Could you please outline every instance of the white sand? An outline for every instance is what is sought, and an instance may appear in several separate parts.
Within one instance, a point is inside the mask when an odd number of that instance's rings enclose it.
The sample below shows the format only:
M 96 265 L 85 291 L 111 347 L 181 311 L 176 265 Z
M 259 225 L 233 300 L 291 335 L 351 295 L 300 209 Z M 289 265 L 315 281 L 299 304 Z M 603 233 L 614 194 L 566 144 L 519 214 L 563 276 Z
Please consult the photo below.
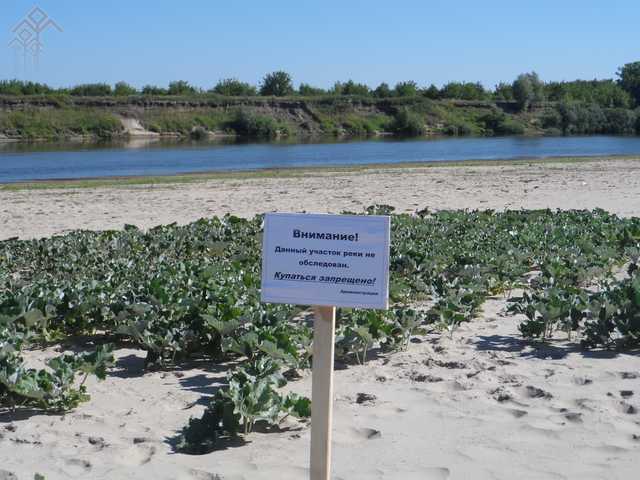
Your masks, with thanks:
M 407 352 L 381 355 L 371 351 L 366 367 L 336 364 L 332 468 L 334 479 L 636 479 L 640 465 L 640 360 L 637 352 L 585 352 L 561 335 L 544 346 L 522 340 L 516 327 L 523 318 L 501 316 L 504 298 L 491 298 L 485 304 L 483 317 L 458 329 L 452 337 L 436 332 L 412 342 Z M 118 229 L 126 222 L 144 228 L 171 222 L 186 223 L 205 216 L 231 214 L 250 217 L 265 211 L 328 213 L 356 211 L 374 203 L 395 205 L 398 212 L 450 208 L 510 209 L 531 208 L 601 208 L 621 216 L 640 216 L 640 160 L 613 160 L 577 163 L 399 169 L 362 174 L 323 174 L 300 178 L 230 180 L 156 187 L 105 187 L 90 189 L 0 192 L 0 238 L 28 238 L 67 233 L 74 229 Z M 142 372 L 144 353 L 133 349 L 117 350 L 118 363 L 104 383 L 87 382 L 93 399 L 64 416 L 13 414 L 0 415 L 0 480 L 12 472 L 20 480 L 31 479 L 37 471 L 49 480 L 71 478 L 106 479 L 150 478 L 159 479 L 308 479 L 309 425 L 290 424 L 291 429 L 273 433 L 251 433 L 246 445 L 198 457 L 173 453 L 172 445 L 189 416 L 198 416 L 224 378 L 227 366 L 191 364 L 169 372 Z M 310 376 L 287 385 L 291 390 L 310 396 Z M 31 363 L 60 354 L 48 350 L 29 353 Z M 375 396 L 375 400 L 357 403 L 360 392 Z

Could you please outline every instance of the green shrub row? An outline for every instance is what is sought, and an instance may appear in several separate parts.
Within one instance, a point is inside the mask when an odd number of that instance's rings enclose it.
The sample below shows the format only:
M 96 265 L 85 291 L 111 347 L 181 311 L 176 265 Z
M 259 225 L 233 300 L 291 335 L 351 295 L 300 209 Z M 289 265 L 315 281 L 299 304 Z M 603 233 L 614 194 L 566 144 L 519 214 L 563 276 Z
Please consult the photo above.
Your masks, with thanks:
M 136 90 L 125 82 L 118 82 L 113 86 L 103 83 L 77 85 L 73 87 L 55 89 L 43 84 L 17 80 L 0 80 L 0 95 L 24 95 L 61 94 L 82 97 L 128 96 L 135 95 L 166 96 L 188 96 L 202 94 L 213 94 L 226 97 L 251 97 L 259 95 L 280 97 L 301 95 L 306 97 L 329 96 L 387 99 L 394 98 L 421 97 L 434 100 L 451 99 L 470 101 L 516 101 L 521 109 L 526 109 L 531 101 L 535 103 L 543 100 L 583 102 L 605 106 L 626 107 L 640 104 L 640 76 L 640 61 L 619 68 L 616 74 L 621 78 L 616 81 L 612 79 L 586 81 L 582 80 L 543 83 L 534 72 L 521 74 L 511 83 L 500 82 L 492 91 L 480 82 L 450 81 L 439 88 L 433 84 L 427 87 L 421 87 L 413 80 L 398 82 L 393 89 L 385 81 L 375 88 L 349 80 L 345 82 L 338 81 L 329 89 L 318 88 L 302 82 L 296 91 L 291 77 L 287 72 L 278 71 L 267 74 L 257 87 L 233 78 L 221 79 L 214 87 L 207 90 L 190 85 L 186 80 L 170 81 L 168 88 L 148 85 Z

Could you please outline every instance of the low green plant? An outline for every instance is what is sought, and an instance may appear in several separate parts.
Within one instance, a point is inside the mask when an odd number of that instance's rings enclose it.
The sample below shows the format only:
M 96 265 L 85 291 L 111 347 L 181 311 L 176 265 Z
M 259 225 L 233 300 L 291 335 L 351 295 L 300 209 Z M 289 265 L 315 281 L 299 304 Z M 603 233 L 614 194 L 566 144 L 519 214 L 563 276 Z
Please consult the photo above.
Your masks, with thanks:
M 261 115 L 256 114 L 249 106 L 243 105 L 239 105 L 235 111 L 235 116 L 234 127 L 236 132 L 242 134 L 256 136 L 275 136 L 277 129 L 277 125 L 271 118 Z
M 51 371 L 43 369 L 39 370 L 26 368 L 23 358 L 15 354 L 13 347 L 5 341 L 0 347 L 0 402 L 10 410 L 22 407 L 38 408 L 63 412 L 77 407 L 79 403 L 90 399 L 83 384 L 89 374 L 95 374 L 100 381 L 106 378 L 106 368 L 115 364 L 113 353 L 116 345 L 110 344 L 97 346 L 94 352 L 87 352 L 71 355 L 62 355 L 46 362 Z M 76 372 L 81 372 L 85 375 L 83 380 L 79 386 L 74 386 Z
M 196 140 L 199 140 L 204 139 L 208 137 L 208 133 L 201 127 L 198 127 L 189 132 L 189 138 Z
M 451 135 L 468 135 L 474 133 L 474 126 L 470 123 L 466 121 L 457 121 L 450 123 L 446 124 L 443 130 L 443 133 Z
M 311 403 L 309 399 L 295 394 L 281 395 L 272 386 L 282 389 L 287 383 L 278 364 L 268 357 L 260 357 L 249 363 L 245 363 L 228 372 L 229 387 L 225 390 L 218 390 L 213 400 L 199 419 L 192 417 L 184 428 L 176 447 L 177 451 L 190 454 L 206 454 L 216 449 L 223 442 L 237 437 L 239 433 L 246 434 L 250 433 L 252 425 L 260 420 L 272 425 L 277 424 L 290 415 L 304 420 L 311 417 Z
M 397 133 L 405 135 L 421 135 L 425 133 L 426 129 L 424 119 L 418 114 L 414 112 L 407 107 L 398 108 L 398 112 L 391 128 Z
M 632 271 L 632 276 L 620 282 L 608 285 L 601 291 L 592 296 L 586 303 L 587 308 L 593 313 L 594 319 L 586 322 L 584 333 L 585 337 L 580 344 L 587 349 L 599 346 L 617 349 L 625 347 L 637 346 L 640 342 L 640 277 L 634 274 L 637 268 Z

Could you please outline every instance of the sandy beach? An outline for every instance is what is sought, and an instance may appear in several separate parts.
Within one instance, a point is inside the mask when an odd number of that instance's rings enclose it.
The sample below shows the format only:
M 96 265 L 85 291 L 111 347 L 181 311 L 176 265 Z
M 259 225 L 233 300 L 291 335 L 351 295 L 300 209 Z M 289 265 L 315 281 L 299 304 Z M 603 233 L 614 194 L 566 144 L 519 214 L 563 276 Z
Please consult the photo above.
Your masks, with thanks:
M 640 351 L 582 351 L 577 340 L 569 342 L 563 334 L 542 345 L 523 340 L 517 326 L 525 317 L 504 315 L 505 297 L 489 297 L 481 317 L 450 334 L 438 332 L 414 339 L 406 352 L 385 353 L 373 350 L 365 366 L 335 364 L 333 426 L 332 480 L 527 479 L 636 479 L 640 465 Z M 361 171 L 292 171 L 281 177 L 242 177 L 157 185 L 119 185 L 84 188 L 71 187 L 36 190 L 0 190 L 0 240 L 17 236 L 23 239 L 62 235 L 77 229 L 122 229 L 125 223 L 144 228 L 176 222 L 181 225 L 201 218 L 229 214 L 249 218 L 268 211 L 322 213 L 360 212 L 371 204 L 389 204 L 402 214 L 425 209 L 602 209 L 622 217 L 640 216 L 640 158 L 611 158 L 577 162 L 560 161 L 413 167 L 370 167 Z M 19 412 L 0 415 L 0 479 L 32 479 L 37 472 L 49 480 L 73 478 L 94 479 L 142 478 L 216 480 L 305 479 L 309 474 L 309 422 L 288 422 L 280 429 L 250 433 L 243 444 L 198 457 L 173 452 L 180 431 L 191 416 L 199 417 L 215 391 L 224 384 L 227 367 L 192 360 L 167 371 L 143 371 L 144 352 L 129 347 L 116 350 L 117 364 L 104 382 L 87 381 L 92 400 L 61 416 Z M 26 352 L 31 367 L 83 343 L 84 339 L 74 339 L 54 348 Z M 310 397 L 311 375 L 289 383 L 287 389 Z

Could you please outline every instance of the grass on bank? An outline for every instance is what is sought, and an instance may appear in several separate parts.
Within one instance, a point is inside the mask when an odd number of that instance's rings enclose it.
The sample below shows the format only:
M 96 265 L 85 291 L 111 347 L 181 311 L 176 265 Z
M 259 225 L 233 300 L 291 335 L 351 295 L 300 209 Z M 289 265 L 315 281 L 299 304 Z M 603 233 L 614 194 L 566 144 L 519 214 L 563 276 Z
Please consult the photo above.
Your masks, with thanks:
M 163 185 L 196 183 L 211 180 L 246 180 L 270 178 L 298 178 L 347 173 L 366 174 L 380 174 L 388 171 L 417 170 L 440 168 L 484 166 L 516 166 L 542 164 L 558 164 L 585 163 L 599 161 L 611 161 L 640 160 L 640 156 L 599 156 L 597 157 L 564 157 L 512 159 L 504 160 L 478 160 L 420 163 L 378 164 L 338 167 L 334 166 L 326 167 L 309 167 L 273 169 L 268 169 L 252 171 L 231 171 L 155 176 L 123 177 L 88 179 L 56 180 L 46 180 L 0 184 L 0 191 L 47 190 L 51 189 L 86 188 L 128 186 Z
M 59 138 L 68 136 L 91 135 L 109 138 L 119 133 L 124 134 L 124 129 L 120 119 L 116 115 L 97 108 L 82 108 L 74 106 L 60 109 L 55 108 L 49 109 L 39 108 L 35 106 L 28 106 L 19 111 L 6 112 L 0 116 L 0 131 L 6 132 L 10 136 L 17 136 L 25 139 L 46 138 Z

